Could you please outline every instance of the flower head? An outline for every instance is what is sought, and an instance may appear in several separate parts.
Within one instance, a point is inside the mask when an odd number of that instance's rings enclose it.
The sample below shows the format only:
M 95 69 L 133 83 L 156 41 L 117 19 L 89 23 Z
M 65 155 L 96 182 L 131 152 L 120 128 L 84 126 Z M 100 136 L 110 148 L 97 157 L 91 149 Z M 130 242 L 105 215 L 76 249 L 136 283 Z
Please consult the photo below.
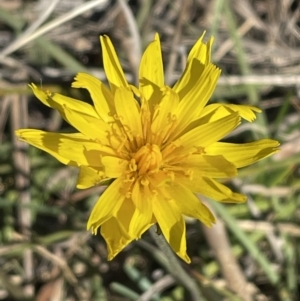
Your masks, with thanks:
M 139 86 L 135 87 L 128 84 L 112 43 L 106 35 L 101 37 L 104 67 L 109 87 L 91 75 L 81 72 L 75 77 L 74 88 L 84 88 L 88 90 L 93 101 L 93 105 L 55 93 L 45 92 L 37 88 L 34 84 L 30 85 L 36 97 L 46 105 L 58 110 L 64 119 L 78 131 L 72 134 L 52 133 L 31 129 L 20 129 L 15 133 L 20 139 L 47 152 L 64 164 L 80 167 L 77 187 L 82 189 L 98 185 L 109 179 L 114 179 L 99 199 L 92 210 L 87 226 L 95 234 L 100 226 L 101 233 L 106 240 L 109 252 L 108 258 L 111 259 L 134 239 L 138 239 L 151 226 L 157 223 L 165 237 L 175 252 L 186 262 L 190 261 L 186 251 L 186 229 L 183 215 L 194 217 L 210 227 L 215 221 L 213 214 L 198 198 L 195 192 L 221 202 L 245 202 L 245 196 L 232 191 L 215 179 L 233 177 L 237 175 L 237 169 L 253 163 L 277 151 L 278 142 L 268 139 L 242 144 L 218 142 L 240 124 L 242 118 L 250 122 L 255 119 L 255 113 L 261 110 L 251 106 L 219 104 L 207 104 L 215 88 L 220 72 L 218 68 L 210 62 L 212 39 L 206 44 L 202 42 L 203 36 L 195 44 L 189 54 L 186 67 L 182 76 L 172 88 L 165 85 L 159 37 L 156 35 L 154 41 L 148 45 L 141 60 L 139 72 Z

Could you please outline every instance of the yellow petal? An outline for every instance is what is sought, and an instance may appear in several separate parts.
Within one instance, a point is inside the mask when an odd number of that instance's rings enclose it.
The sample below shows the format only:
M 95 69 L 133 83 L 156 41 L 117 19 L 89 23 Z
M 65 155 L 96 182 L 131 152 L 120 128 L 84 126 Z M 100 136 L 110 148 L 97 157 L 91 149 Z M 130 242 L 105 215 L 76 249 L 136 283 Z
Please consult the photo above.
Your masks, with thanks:
M 220 142 L 216 142 L 208 146 L 205 150 L 206 154 L 209 155 L 222 154 L 226 159 L 234 164 L 238 168 L 250 165 L 251 164 L 269 156 L 279 151 L 278 147 L 280 142 L 274 140 L 268 139 L 263 139 L 249 143 L 237 144 Z
M 117 87 L 127 87 L 128 85 L 125 76 L 118 58 L 113 45 L 111 41 L 108 36 L 100 36 L 100 39 L 102 48 L 103 62 L 106 75 L 112 91 L 114 93 Z
M 178 156 L 183 155 L 197 151 L 203 151 L 204 148 L 217 141 L 224 137 L 239 125 L 240 119 L 237 112 L 213 122 L 204 124 L 198 127 L 193 129 L 171 144 L 176 145 L 176 148 L 168 155 L 165 154 L 169 151 L 167 146 L 163 151 L 164 157 L 170 160 Z
M 207 226 L 211 227 L 214 222 L 216 221 L 214 216 L 210 210 L 197 198 L 193 192 L 178 181 L 178 183 L 174 183 L 170 184 L 168 191 L 170 195 L 175 201 L 179 209 L 184 215 L 195 218 L 199 220 Z
M 220 71 L 217 67 L 212 64 L 208 64 L 210 65 L 205 66 L 201 75 L 200 76 L 195 74 L 191 76 L 188 87 L 184 94 L 180 96 L 180 102 L 177 110 L 175 113 L 178 119 L 178 123 L 174 131 L 179 132 L 179 133 L 192 121 L 198 116 L 200 115 L 201 111 L 208 101 L 213 93 L 215 89 L 218 79 L 220 75 Z
M 150 191 L 149 186 L 143 185 L 141 179 L 137 179 L 134 184 L 132 190 L 131 198 L 132 202 L 136 208 L 130 225 L 130 231 L 131 235 L 135 237 L 136 239 L 140 238 L 142 234 L 154 224 L 152 220 L 153 215 L 152 204 L 152 199 L 153 195 Z
M 153 203 L 152 203 L 154 215 L 157 221 L 164 236 L 176 254 L 189 264 L 190 260 L 186 252 L 186 231 L 185 222 L 179 209 L 176 204 L 173 200 L 169 200 L 165 198 L 159 193 L 159 198 L 153 198 Z
M 136 208 L 141 212 L 145 211 L 144 210 L 145 203 L 148 203 L 148 200 L 145 200 L 145 198 L 143 195 L 143 187 L 139 187 L 143 184 L 140 183 L 140 179 L 137 179 L 134 184 L 132 190 L 132 200 Z
M 69 124 L 70 124 L 80 132 L 90 139 L 96 140 L 103 144 L 109 144 L 108 136 L 108 132 L 111 130 L 108 124 L 98 118 L 95 118 L 91 116 L 75 111 L 71 110 L 67 107 L 63 107 L 65 117 Z
M 187 61 L 189 62 L 195 59 L 199 60 L 202 64 L 206 65 L 210 63 L 211 56 L 211 52 L 212 46 L 214 39 L 213 37 L 210 37 L 209 41 L 206 44 L 202 42 L 202 40 L 205 34 L 205 31 L 203 34 L 194 45 L 189 53 Z
M 108 253 L 108 260 L 111 260 L 121 251 L 134 239 L 130 237 L 131 236 L 125 234 L 120 225 L 119 221 L 114 217 L 112 217 L 103 224 L 101 228 L 101 234 L 105 240 L 107 245 Z
M 120 121 L 123 126 L 125 131 L 128 136 L 129 140 L 132 140 L 134 136 L 142 138 L 143 136 L 140 113 L 139 112 L 139 107 L 136 101 L 133 96 L 133 93 L 129 89 L 125 88 L 120 88 L 116 90 L 114 99 L 117 113 Z
M 83 135 L 78 133 L 74 134 L 65 134 L 45 132 L 43 131 L 31 129 L 20 129 L 15 132 L 21 141 L 24 141 L 40 149 L 45 151 L 51 155 L 64 164 L 75 166 L 88 165 L 90 166 L 101 167 L 102 165 L 100 158 L 102 148 L 100 144 L 86 139 Z
M 87 229 L 91 229 L 94 234 L 96 233 L 98 228 L 105 222 L 113 216 L 115 216 L 124 201 L 125 197 L 120 191 L 124 180 L 124 177 L 117 178 L 112 184 L 111 183 L 108 187 L 100 197 L 94 206 L 89 218 L 87 225 Z
M 206 155 L 192 155 L 188 158 L 181 165 L 182 168 L 186 167 L 186 171 L 190 169 L 193 173 L 193 177 L 197 178 L 205 176 L 215 178 L 225 178 L 232 177 L 237 175 L 237 170 L 234 164 L 233 164 L 227 160 L 221 155 L 210 156 Z
M 131 199 L 131 203 L 132 203 L 134 207 L 134 211 L 130 221 L 129 228 L 129 232 L 130 236 L 135 238 L 136 239 L 140 239 L 143 233 L 147 230 L 154 224 L 152 220 L 153 214 L 152 207 L 152 203 L 150 198 L 144 199 L 146 198 L 142 199 L 144 204 L 143 205 L 140 209 L 136 208 L 135 204 Z M 124 214 L 126 212 L 127 215 L 127 211 L 126 211 L 121 214 Z
M 151 212 L 151 216 L 152 214 L 152 201 L 151 201 L 153 196 L 150 190 L 148 185 L 143 185 L 143 181 L 146 181 L 142 178 L 138 178 L 135 182 L 132 189 L 132 200 L 137 209 L 142 213 Z
M 220 104 L 214 103 L 216 104 L 211 104 L 207 106 L 202 110 L 200 115 L 199 118 L 206 116 L 214 111 L 214 112 L 218 111 L 215 109 L 223 109 L 223 111 L 227 111 L 228 113 L 237 112 L 238 112 L 241 117 L 246 120 L 250 122 L 254 121 L 256 118 L 256 116 L 254 112 L 260 113 L 261 111 L 260 109 L 253 106 L 245 105 L 224 104 Z M 213 114 L 210 119 L 210 121 L 213 121 L 217 119 L 217 115 Z
M 95 77 L 89 74 L 85 73 L 78 73 L 75 78 L 75 82 L 72 83 L 72 87 L 77 88 L 84 88 L 88 90 L 90 94 L 97 112 L 104 122 L 109 122 L 114 121 L 113 117 L 111 117 L 115 115 L 115 110 L 113 102 L 113 96 L 109 89 L 99 80 Z
M 209 178 L 202 178 L 197 185 L 198 187 L 197 191 L 201 194 L 206 196 L 214 200 L 225 203 L 241 203 L 246 201 L 246 196 L 242 194 L 236 193 L 232 191 L 226 186 L 220 183 L 213 179 Z M 198 185 L 200 184 L 200 181 L 202 185 Z
M 197 127 L 206 123 L 210 123 L 211 122 L 216 121 L 226 116 L 228 116 L 234 112 L 238 112 L 239 116 L 248 121 L 252 122 L 256 117 L 254 112 L 261 112 L 261 110 L 253 106 L 235 105 L 213 104 L 205 107 L 203 109 L 198 117 L 188 124 L 188 126 L 182 131 L 181 135 L 182 135 Z
M 151 126 L 151 130 L 153 134 L 153 143 L 160 145 L 166 137 L 167 139 L 169 131 L 170 133 L 170 129 L 175 121 L 172 119 L 175 111 L 178 106 L 179 101 L 178 96 L 175 92 L 168 88 L 166 88 L 163 95 L 162 99 L 159 104 L 157 104 L 153 114 L 153 118 Z
M 140 80 L 139 81 L 139 88 L 142 94 L 146 100 L 150 101 L 150 103 L 156 100 L 155 97 L 152 97 L 155 90 L 159 90 L 160 88 L 164 86 L 164 75 L 161 50 L 160 42 L 158 34 L 155 35 L 155 40 L 148 45 L 142 57 L 140 65 L 139 76 Z
M 213 38 L 206 44 L 202 42 L 205 32 L 203 34 L 194 45 L 191 50 L 188 57 L 187 61 L 187 65 L 183 73 L 183 74 L 173 87 L 174 91 L 183 95 L 184 95 L 183 90 L 187 91 L 186 87 L 189 85 L 189 81 L 194 79 L 192 77 L 196 74 L 198 78 L 201 74 L 201 69 L 203 72 L 203 68 L 199 69 L 199 65 L 207 65 L 210 61 L 210 55 Z
M 169 119 L 171 118 L 172 113 L 174 113 L 179 103 L 178 95 L 168 88 L 166 88 L 164 92 L 163 98 L 162 98 L 160 102 L 157 106 L 153 115 L 151 129 L 153 133 L 156 133 L 163 128 L 169 123 Z
M 122 176 L 128 169 L 129 162 L 126 160 L 116 157 L 109 156 L 106 156 L 102 157 L 102 164 L 104 165 L 105 169 L 105 174 L 108 176 L 106 177 L 115 178 Z
M 104 168 L 94 168 L 87 166 L 81 166 L 77 181 L 77 183 L 76 187 L 79 189 L 85 189 L 98 185 L 105 180 L 108 180 L 104 172 Z
M 122 204 L 119 210 L 115 213 L 114 217 L 110 219 L 102 225 L 101 229 L 101 233 L 105 239 L 109 250 L 108 259 L 111 260 L 115 256 L 128 244 L 134 239 L 139 239 L 144 232 L 150 228 L 154 224 L 151 222 L 152 212 L 146 212 L 145 214 L 141 214 L 135 207 L 133 203 L 130 199 L 125 199 Z
M 201 146 L 205 147 L 225 137 L 229 133 L 235 129 L 240 123 L 240 119 L 237 113 L 234 113 L 230 115 L 216 121 L 202 125 L 192 130 L 181 137 L 179 139 L 181 143 L 184 147 L 189 148 L 193 146 Z
M 152 219 L 152 215 L 151 201 L 146 206 L 144 212 L 139 211 L 136 207 L 132 199 L 126 198 L 121 207 L 115 216 L 120 225 L 120 226 L 124 233 L 134 239 L 140 239 L 142 234 L 150 227 L 153 225 Z
M 154 223 L 152 220 L 153 215 L 151 210 L 142 212 L 137 209 L 136 209 L 133 216 L 132 217 L 129 232 L 132 238 L 133 236 L 136 240 L 141 238 L 142 234 L 150 228 Z
M 59 94 L 54 94 L 50 97 L 44 92 L 40 90 L 36 89 L 34 92 L 37 97 L 46 104 L 45 101 L 53 108 L 58 109 L 64 119 L 75 128 L 80 132 L 84 134 L 88 138 L 97 140 L 104 144 L 110 145 L 110 143 L 117 143 L 113 137 L 108 140 L 108 135 L 111 131 L 109 124 L 100 119 L 97 113 L 93 107 L 85 103 L 81 102 L 77 100 L 73 100 L 69 98 Z
M 165 171 L 159 171 L 151 175 L 147 175 L 149 176 L 147 178 L 153 187 L 158 187 L 162 186 L 167 182 L 168 182 L 173 179 L 172 178 L 171 174 Z
M 190 180 L 186 178 L 181 177 L 177 177 L 175 181 L 179 183 L 190 189 L 191 191 L 196 192 L 202 195 L 210 198 L 216 201 L 227 203 L 241 203 L 246 201 L 246 196 L 242 194 L 236 193 L 234 192 L 226 186 L 222 184 L 211 178 L 204 177 L 196 178 Z
M 134 206 L 130 199 L 124 199 L 118 211 L 114 211 L 114 216 L 104 223 L 101 228 L 101 234 L 104 238 L 107 244 L 108 250 L 108 260 L 111 260 L 136 237 L 130 235 L 130 226 L 135 210 Z
M 67 107 L 71 110 L 82 112 L 87 115 L 93 116 L 94 117 L 98 117 L 98 115 L 95 109 L 90 105 L 79 100 L 68 97 L 65 96 L 57 93 L 52 93 L 48 91 L 46 92 L 40 89 L 38 89 L 36 85 L 32 84 L 28 86 L 32 89 L 32 90 L 35 96 L 42 102 L 47 106 L 58 110 L 62 113 L 63 113 L 63 106 Z

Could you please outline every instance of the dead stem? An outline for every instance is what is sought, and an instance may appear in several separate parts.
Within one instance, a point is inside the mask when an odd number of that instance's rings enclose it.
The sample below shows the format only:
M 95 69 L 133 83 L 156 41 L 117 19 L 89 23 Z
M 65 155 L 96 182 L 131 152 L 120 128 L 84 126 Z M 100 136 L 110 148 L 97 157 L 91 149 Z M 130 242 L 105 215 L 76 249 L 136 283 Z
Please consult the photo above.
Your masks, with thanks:
M 26 96 L 12 95 L 10 96 L 11 104 L 11 125 L 14 149 L 13 158 L 15 170 L 15 178 L 16 188 L 19 194 L 18 211 L 18 226 L 20 227 L 20 231 L 26 238 L 30 240 L 31 230 L 31 212 L 28 206 L 30 203 L 30 192 L 29 188 L 30 168 L 29 159 L 27 154 L 28 146 L 27 144 L 17 140 L 17 139 L 14 135 L 14 131 L 20 128 L 26 128 L 28 123 L 27 98 Z M 24 287 L 24 294 L 26 297 L 30 297 L 34 296 L 35 292 L 34 286 L 32 282 L 34 278 L 34 269 L 32 252 L 29 248 L 24 251 L 23 255 L 24 281 L 26 283 Z

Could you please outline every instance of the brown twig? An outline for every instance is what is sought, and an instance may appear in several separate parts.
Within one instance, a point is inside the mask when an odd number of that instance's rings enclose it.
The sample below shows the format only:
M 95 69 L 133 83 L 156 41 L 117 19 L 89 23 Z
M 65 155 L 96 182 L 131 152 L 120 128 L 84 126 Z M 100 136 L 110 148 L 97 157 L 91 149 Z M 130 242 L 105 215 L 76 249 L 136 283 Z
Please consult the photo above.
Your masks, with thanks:
M 227 283 L 228 288 L 237 294 L 246 301 L 250 301 L 253 300 L 251 294 L 249 290 L 249 286 L 236 260 L 233 255 L 223 222 L 219 220 L 212 228 L 202 227 L 206 238 L 218 261 L 220 263 L 221 271 Z
M 15 170 L 16 170 L 15 175 L 16 188 L 19 193 L 18 224 L 20 228 L 20 232 L 27 238 L 29 239 L 31 232 L 31 212 L 29 208 L 25 208 L 30 204 L 30 192 L 29 188 L 30 168 L 29 160 L 27 153 L 28 145 L 18 140 L 14 135 L 14 131 L 20 128 L 26 128 L 28 123 L 27 100 L 27 96 L 11 95 L 11 124 L 14 149 L 13 157 Z M 34 287 L 32 283 L 34 276 L 34 268 L 32 252 L 30 249 L 25 249 L 23 256 L 23 263 L 25 279 L 24 280 L 26 284 L 24 288 L 24 293 L 26 297 L 30 297 L 34 296 Z
M 154 295 L 175 284 L 176 282 L 173 276 L 169 275 L 166 275 L 160 279 L 149 288 L 146 292 L 141 295 L 137 301 L 146 301 L 151 300 Z
M 38 245 L 37 245 L 33 247 L 33 250 L 59 267 L 63 273 L 66 280 L 73 285 L 77 283 L 77 279 L 76 278 L 72 272 L 66 261 L 62 258 L 52 253 L 42 246 Z
M 188 6 L 189 1 L 185 0 L 181 0 L 179 3 L 179 8 L 178 17 L 176 25 L 174 32 L 174 35 L 171 44 L 171 50 L 169 58 L 169 61 L 167 66 L 165 76 L 166 82 L 168 85 L 171 81 L 171 76 L 173 72 L 176 65 L 176 62 L 178 55 L 177 47 L 180 41 L 181 36 L 182 32 L 182 25 L 184 21 L 185 13 Z
M 130 42 L 129 40 L 129 45 L 127 45 L 127 52 L 129 60 L 130 61 L 133 73 L 134 73 L 135 80 L 136 82 L 138 78 L 139 68 L 139 64 L 141 57 L 141 41 L 137 25 L 132 11 L 129 6 L 127 2 L 123 0 L 118 0 L 118 2 L 120 6 L 124 16 L 127 22 L 131 37 Z M 127 40 L 129 39 L 124 39 Z

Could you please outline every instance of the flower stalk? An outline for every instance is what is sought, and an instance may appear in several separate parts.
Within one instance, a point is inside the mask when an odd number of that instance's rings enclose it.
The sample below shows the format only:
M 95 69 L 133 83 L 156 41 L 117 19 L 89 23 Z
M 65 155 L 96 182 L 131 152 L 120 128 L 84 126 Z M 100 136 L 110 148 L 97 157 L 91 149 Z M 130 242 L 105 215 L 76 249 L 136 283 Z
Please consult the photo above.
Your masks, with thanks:
M 162 234 L 158 234 L 156 226 L 152 226 L 149 230 L 151 236 L 159 248 L 165 256 L 169 266 L 169 271 L 189 292 L 191 296 L 193 301 L 206 301 L 201 292 L 197 284 L 193 278 L 184 270 L 182 266 L 174 252 L 170 247 L 170 246 Z

